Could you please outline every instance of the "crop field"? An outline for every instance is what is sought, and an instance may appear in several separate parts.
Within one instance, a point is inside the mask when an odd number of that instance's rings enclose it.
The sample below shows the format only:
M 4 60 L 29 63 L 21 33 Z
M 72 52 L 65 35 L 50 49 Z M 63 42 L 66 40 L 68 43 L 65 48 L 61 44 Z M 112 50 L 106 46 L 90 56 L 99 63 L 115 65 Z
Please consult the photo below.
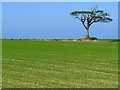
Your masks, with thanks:
M 103 41 L 99 42 L 70 42 L 50 41 L 29 40 L 3 40 L 2 44 L 2 70 L 3 78 L 2 76 L 3 84 L 3 88 L 117 88 L 118 86 L 118 43 L 116 42 Z

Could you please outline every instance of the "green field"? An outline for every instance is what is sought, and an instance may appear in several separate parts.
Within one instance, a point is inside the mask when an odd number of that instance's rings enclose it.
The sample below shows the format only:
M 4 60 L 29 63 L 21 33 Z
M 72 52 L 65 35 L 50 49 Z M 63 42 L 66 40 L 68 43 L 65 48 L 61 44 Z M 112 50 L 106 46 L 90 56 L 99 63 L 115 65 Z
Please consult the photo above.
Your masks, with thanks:
M 3 54 L 3 73 L 2 71 L 3 77 L 3 88 L 117 88 L 118 86 L 118 43 L 116 42 L 108 42 L 110 41 L 102 42 L 63 42 L 49 41 L 29 40 L 3 40 L 3 46 L 2 50 Z

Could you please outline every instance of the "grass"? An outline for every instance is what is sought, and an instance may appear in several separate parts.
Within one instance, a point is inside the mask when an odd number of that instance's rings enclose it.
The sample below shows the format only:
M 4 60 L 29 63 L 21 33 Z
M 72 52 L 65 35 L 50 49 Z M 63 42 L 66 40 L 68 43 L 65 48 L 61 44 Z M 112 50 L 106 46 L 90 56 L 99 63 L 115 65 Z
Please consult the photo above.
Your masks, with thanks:
M 2 40 L 0 38 L 0 89 L 2 89 Z
M 59 42 L 32 40 L 3 40 L 3 88 L 117 88 L 118 86 L 118 43 L 116 42 Z

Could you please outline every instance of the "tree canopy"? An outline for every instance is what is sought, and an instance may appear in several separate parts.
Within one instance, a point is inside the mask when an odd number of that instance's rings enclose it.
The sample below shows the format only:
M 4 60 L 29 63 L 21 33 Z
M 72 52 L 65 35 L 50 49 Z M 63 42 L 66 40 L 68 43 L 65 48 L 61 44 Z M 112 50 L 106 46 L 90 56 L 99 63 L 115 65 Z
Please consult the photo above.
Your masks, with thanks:
M 97 10 L 97 7 L 95 7 L 95 8 L 89 11 L 74 11 L 69 14 L 72 16 L 73 16 L 82 22 L 83 26 L 87 29 L 85 30 L 89 30 L 89 27 L 94 23 L 102 22 L 107 23 L 112 21 L 113 20 L 109 17 L 110 15 L 102 10 Z M 89 34 L 85 37 L 88 38 L 89 38 Z

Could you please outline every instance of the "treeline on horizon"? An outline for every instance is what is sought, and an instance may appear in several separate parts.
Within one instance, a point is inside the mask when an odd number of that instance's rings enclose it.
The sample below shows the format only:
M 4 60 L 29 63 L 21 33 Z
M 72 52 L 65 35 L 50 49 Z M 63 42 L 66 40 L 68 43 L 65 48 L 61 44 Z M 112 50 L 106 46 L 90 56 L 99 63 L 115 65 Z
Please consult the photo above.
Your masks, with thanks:
M 34 40 L 47 41 L 82 41 L 83 39 L 84 38 L 78 39 L 37 39 L 33 38 L 35 39 L 29 38 L 3 38 L 0 40 Z M 116 42 L 120 42 L 120 39 L 94 39 L 94 38 L 91 40 L 104 41 Z

